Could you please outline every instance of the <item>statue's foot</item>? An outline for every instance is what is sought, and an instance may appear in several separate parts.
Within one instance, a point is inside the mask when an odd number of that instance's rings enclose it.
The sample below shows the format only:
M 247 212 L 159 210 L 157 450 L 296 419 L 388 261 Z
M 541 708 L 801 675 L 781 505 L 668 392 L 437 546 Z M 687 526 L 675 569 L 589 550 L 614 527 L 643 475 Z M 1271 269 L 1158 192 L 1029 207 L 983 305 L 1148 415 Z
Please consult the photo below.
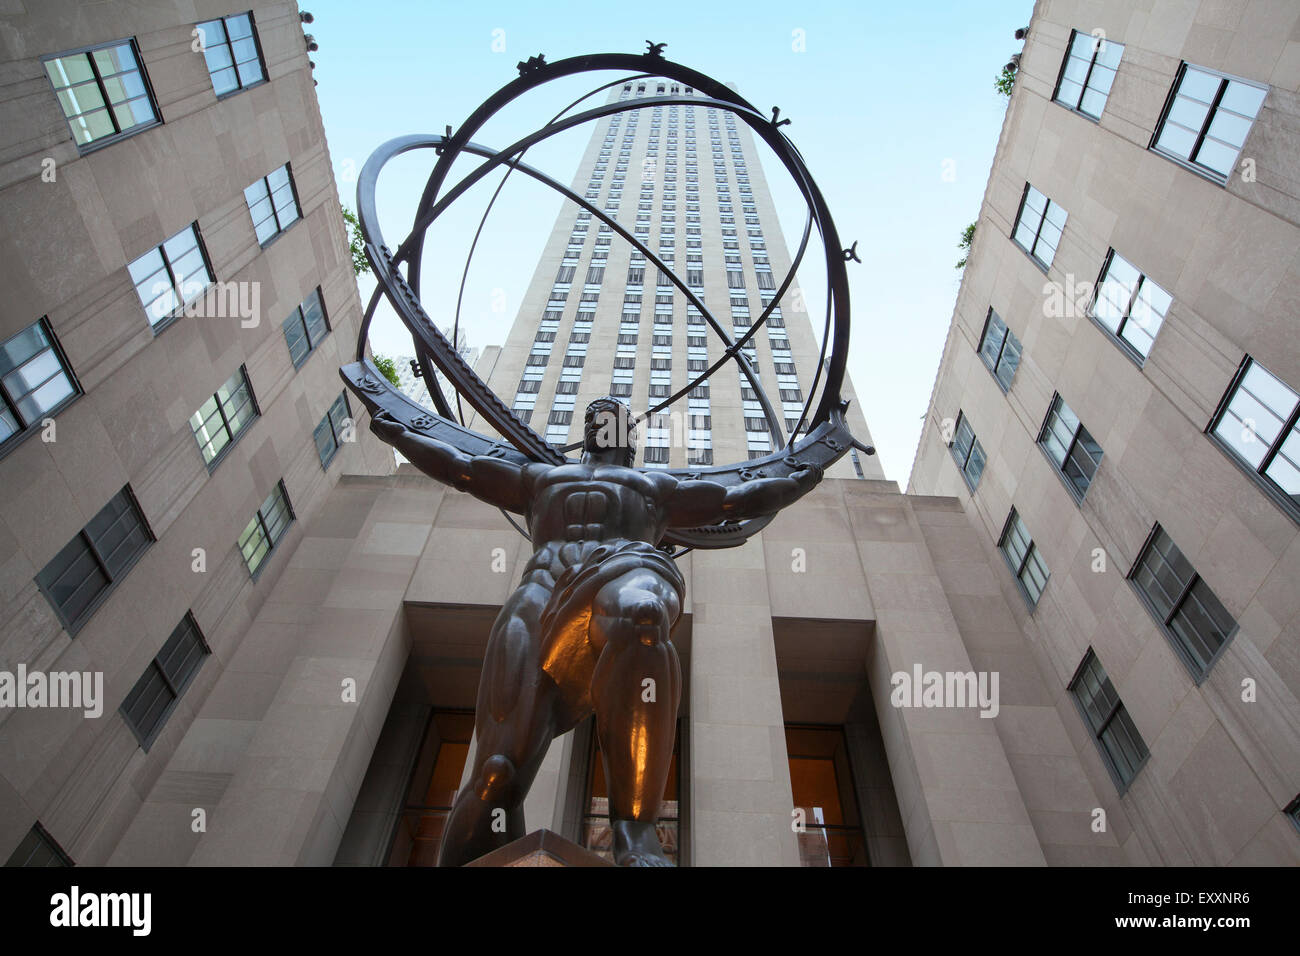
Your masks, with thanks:
M 642 867 L 670 867 L 674 865 L 664 854 L 653 823 L 625 820 L 611 820 L 614 862 L 619 866 Z

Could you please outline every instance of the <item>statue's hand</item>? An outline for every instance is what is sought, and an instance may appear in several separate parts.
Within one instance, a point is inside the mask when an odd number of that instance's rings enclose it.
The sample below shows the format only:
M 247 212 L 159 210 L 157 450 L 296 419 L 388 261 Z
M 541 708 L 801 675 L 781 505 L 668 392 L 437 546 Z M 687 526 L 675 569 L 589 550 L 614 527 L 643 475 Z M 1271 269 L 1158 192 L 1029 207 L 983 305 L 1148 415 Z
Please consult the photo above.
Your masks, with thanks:
M 370 428 L 379 438 L 387 443 L 392 444 L 404 434 L 407 430 L 404 425 L 393 418 L 385 411 L 375 412 L 371 419 Z
M 824 469 L 816 463 L 808 462 L 800 469 L 792 473 L 790 477 L 799 486 L 801 493 L 806 493 L 812 490 L 822 479 L 824 475 Z

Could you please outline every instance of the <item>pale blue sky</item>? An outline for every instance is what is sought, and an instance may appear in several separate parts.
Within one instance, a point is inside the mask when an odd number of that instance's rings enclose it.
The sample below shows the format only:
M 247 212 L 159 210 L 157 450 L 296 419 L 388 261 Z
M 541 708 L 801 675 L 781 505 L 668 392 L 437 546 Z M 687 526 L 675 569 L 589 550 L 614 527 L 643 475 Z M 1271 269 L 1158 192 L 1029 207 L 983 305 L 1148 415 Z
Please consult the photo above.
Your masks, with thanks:
M 794 123 L 783 130 L 799 148 L 825 196 L 844 244 L 857 240 L 862 265 L 849 264 L 853 321 L 849 369 L 887 477 L 906 485 L 958 286 L 958 236 L 978 212 L 1007 101 L 992 90 L 996 73 L 1021 44 L 1011 34 L 1029 21 L 1033 0 L 935 0 L 929 4 L 778 2 L 536 3 L 447 4 L 414 0 L 307 0 L 316 22 L 306 27 L 321 46 L 311 55 L 335 174 L 345 202 L 355 209 L 355 173 L 378 144 L 397 136 L 458 126 L 480 102 L 517 75 L 515 63 L 541 52 L 551 61 L 590 52 L 644 52 L 646 39 L 668 43 L 664 56 L 733 84 L 760 109 L 776 106 Z M 502 343 L 562 200 L 523 176 L 512 177 L 485 231 L 467 286 L 461 319 L 472 346 Z M 496 180 L 471 190 L 429 240 L 423 300 L 435 322 L 449 321 L 468 241 Z M 391 245 L 404 236 L 433 157 L 407 156 L 392 164 L 379 185 L 380 216 Z M 503 145 L 538 126 L 585 89 L 598 85 L 591 77 L 543 94 L 503 116 L 475 137 L 487 145 Z M 528 161 L 569 183 L 591 134 L 589 130 L 562 135 L 530 151 Z M 777 199 L 787 242 L 797 242 L 804 212 L 769 153 L 760 155 Z M 410 353 L 410 338 L 391 314 L 377 321 L 370 340 L 377 352 Z M 820 325 L 819 281 L 807 270 L 799 277 Z M 801 31 L 805 50 L 795 51 L 796 31 Z M 374 282 L 362 279 L 366 297 Z

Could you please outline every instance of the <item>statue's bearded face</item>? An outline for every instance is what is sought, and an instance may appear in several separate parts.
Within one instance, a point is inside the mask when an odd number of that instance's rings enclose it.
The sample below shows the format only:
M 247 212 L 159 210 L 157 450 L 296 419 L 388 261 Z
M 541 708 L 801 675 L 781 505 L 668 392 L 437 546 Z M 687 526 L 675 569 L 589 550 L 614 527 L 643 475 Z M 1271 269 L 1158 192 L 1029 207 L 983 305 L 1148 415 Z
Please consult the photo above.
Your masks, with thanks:
M 603 452 L 613 448 L 623 451 L 623 464 L 631 468 L 635 459 L 637 441 L 635 428 L 629 406 L 611 396 L 594 400 L 587 406 L 584 422 L 584 450 L 591 452 Z

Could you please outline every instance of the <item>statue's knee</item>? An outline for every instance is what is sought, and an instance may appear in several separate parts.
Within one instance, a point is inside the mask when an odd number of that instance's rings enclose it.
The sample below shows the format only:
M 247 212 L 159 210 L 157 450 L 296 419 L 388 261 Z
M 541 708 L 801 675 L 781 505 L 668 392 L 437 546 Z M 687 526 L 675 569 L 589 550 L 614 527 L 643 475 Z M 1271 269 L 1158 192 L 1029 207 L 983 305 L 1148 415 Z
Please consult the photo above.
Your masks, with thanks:
M 651 645 L 660 643 L 666 637 L 670 623 L 669 610 L 664 602 L 659 596 L 649 592 L 642 592 L 623 603 L 622 618 L 631 628 L 637 641 L 642 644 Z
M 513 763 L 505 755 L 495 754 L 484 761 L 476 781 L 476 793 L 481 801 L 496 804 L 508 804 L 513 792 L 516 773 Z

